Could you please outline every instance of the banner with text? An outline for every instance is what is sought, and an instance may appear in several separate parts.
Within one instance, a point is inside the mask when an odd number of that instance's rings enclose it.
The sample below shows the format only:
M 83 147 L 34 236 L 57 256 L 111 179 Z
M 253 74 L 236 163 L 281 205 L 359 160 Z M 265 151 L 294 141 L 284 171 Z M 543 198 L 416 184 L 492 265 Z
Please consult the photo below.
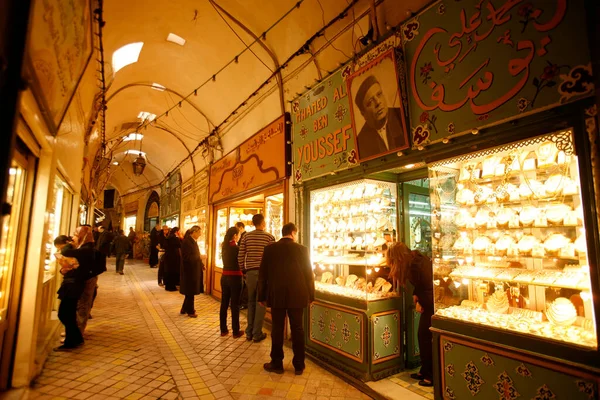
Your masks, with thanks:
M 352 127 L 350 108 L 345 79 L 349 74 L 350 68 L 345 68 L 346 73 L 344 77 L 341 69 L 329 76 L 318 85 L 294 101 L 292 105 L 293 145 L 293 161 L 295 182 L 299 182 L 351 167 L 358 163 L 358 157 L 355 147 L 354 133 Z
M 512 0 L 465 0 L 460 2 L 446 0 L 437 2 L 402 26 L 402 38 L 408 70 L 408 92 L 411 130 L 415 147 L 468 131 L 576 100 L 594 93 L 590 59 L 586 37 L 585 16 L 583 0 L 534 0 L 530 1 Z

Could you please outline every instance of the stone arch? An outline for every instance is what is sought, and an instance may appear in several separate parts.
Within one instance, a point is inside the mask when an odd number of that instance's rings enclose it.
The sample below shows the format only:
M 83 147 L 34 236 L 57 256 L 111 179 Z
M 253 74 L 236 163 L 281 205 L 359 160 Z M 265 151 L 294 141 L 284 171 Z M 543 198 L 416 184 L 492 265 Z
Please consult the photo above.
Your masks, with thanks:
M 144 218 L 144 231 L 148 232 L 159 222 L 160 218 L 160 197 L 156 191 L 152 191 L 146 203 Z

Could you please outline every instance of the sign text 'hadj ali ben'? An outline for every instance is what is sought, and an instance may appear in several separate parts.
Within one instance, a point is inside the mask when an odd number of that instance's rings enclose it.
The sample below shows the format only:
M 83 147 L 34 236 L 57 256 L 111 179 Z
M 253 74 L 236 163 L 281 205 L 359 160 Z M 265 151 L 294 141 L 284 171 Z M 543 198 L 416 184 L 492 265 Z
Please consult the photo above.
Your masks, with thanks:
M 314 88 L 292 103 L 293 145 L 294 175 L 297 182 L 313 178 L 339 170 L 348 168 L 358 163 L 358 157 L 355 147 L 355 142 L 350 113 L 350 108 L 345 80 L 342 75 L 342 70 L 338 70 Z

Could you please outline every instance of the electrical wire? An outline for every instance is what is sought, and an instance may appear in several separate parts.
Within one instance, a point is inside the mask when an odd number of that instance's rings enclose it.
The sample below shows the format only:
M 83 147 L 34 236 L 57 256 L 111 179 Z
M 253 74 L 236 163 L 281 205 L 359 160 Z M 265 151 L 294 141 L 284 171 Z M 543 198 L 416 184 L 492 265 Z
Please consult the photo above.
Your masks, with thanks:
M 268 66 L 244 41 L 241 37 L 234 29 L 224 17 L 214 4 L 210 2 L 213 7 L 218 14 L 225 23 L 236 36 L 257 59 L 271 72 L 273 72 L 273 69 Z
M 325 18 L 325 12 L 323 7 L 321 3 L 321 0 L 317 0 L 318 3 L 322 13 L 322 22 L 324 26 L 326 25 Z M 345 52 L 338 48 L 332 43 L 331 46 L 336 50 L 342 54 L 347 58 L 352 58 L 352 57 L 347 55 Z M 323 35 L 326 40 L 328 40 L 325 32 L 323 32 Z

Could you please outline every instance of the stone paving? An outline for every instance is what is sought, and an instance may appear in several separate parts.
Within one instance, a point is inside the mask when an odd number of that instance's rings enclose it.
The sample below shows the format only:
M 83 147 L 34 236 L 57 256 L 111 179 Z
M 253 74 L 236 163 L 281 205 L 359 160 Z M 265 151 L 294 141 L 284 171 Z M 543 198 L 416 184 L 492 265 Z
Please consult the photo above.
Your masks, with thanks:
M 86 333 L 85 346 L 70 352 L 52 352 L 42 373 L 27 394 L 28 399 L 240 399 L 284 398 L 289 399 L 370 399 L 366 394 L 309 360 L 303 376 L 295 376 L 291 361 L 291 349 L 285 348 L 285 375 L 264 372 L 262 364 L 269 361 L 270 339 L 259 343 L 247 342 L 244 337 L 237 339 L 219 336 L 218 302 L 208 295 L 196 296 L 196 309 L 199 317 L 194 319 L 178 314 L 184 297 L 176 292 L 167 292 L 156 284 L 156 270 L 140 263 L 127 263 L 124 276 L 114 273 L 114 259 L 109 259 L 109 271 L 100 276 L 98 295 Z M 398 394 L 406 390 L 400 380 L 394 381 L 399 390 Z M 241 314 L 241 326 L 246 326 L 245 317 Z

